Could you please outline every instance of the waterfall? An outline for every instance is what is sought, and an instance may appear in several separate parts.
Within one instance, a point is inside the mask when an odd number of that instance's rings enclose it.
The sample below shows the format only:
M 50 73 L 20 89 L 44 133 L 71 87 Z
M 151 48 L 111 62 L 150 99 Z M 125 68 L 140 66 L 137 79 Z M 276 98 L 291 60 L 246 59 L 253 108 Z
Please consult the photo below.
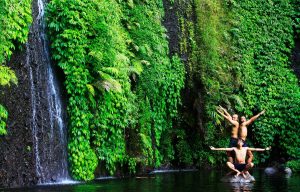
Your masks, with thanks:
M 35 169 L 39 184 L 55 182 L 64 182 L 70 179 L 67 167 L 67 141 L 66 132 L 65 115 L 63 112 L 63 107 L 62 100 L 57 79 L 53 72 L 55 71 L 51 63 L 49 48 L 49 43 L 46 34 L 46 26 L 44 18 L 45 8 L 46 3 L 45 0 L 36 0 L 33 4 L 33 23 L 30 30 L 29 41 L 26 45 L 26 65 L 28 68 L 28 75 L 30 80 L 31 96 L 31 124 L 33 143 L 33 147 L 32 152 L 34 153 L 35 161 Z

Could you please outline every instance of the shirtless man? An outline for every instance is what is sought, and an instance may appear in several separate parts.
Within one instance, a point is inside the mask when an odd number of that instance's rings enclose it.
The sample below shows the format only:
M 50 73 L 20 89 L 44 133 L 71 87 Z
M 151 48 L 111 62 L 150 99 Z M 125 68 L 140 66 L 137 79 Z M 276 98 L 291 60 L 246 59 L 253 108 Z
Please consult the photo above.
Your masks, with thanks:
M 262 111 L 256 115 L 252 117 L 248 120 L 247 121 L 245 116 L 243 116 L 241 117 L 241 121 L 239 131 L 239 139 L 240 137 L 243 141 L 244 142 L 244 146 L 242 147 L 248 147 L 247 143 L 246 145 L 247 130 L 247 126 L 254 122 L 259 116 L 265 113 L 265 110 Z M 253 159 L 253 155 L 251 151 L 249 151 L 248 154 L 249 157 L 247 161 L 249 163 L 251 163 Z
M 227 162 L 227 166 L 233 171 L 236 172 L 236 176 L 239 176 L 237 175 L 242 174 L 245 178 L 245 172 L 246 174 L 248 170 L 254 166 L 253 163 L 247 163 L 246 165 L 246 155 L 248 151 L 261 151 L 270 150 L 271 147 L 268 147 L 264 149 L 260 148 L 255 148 L 243 147 L 244 142 L 243 141 L 242 139 L 238 139 L 237 147 L 225 148 L 215 148 L 211 146 L 210 148 L 211 150 L 226 151 L 233 151 L 235 154 L 235 163 L 229 162 Z
M 265 113 L 265 110 L 262 111 L 256 115 L 252 117 L 248 120 L 247 121 L 245 116 L 243 116 L 241 117 L 241 121 L 240 125 L 239 136 L 244 142 L 246 141 L 247 133 L 247 126 L 252 123 L 261 115 Z
M 223 116 L 225 118 L 232 124 L 231 135 L 229 147 L 235 147 L 237 146 L 238 136 L 239 124 L 238 120 L 238 116 L 239 115 L 235 114 L 232 116 L 228 113 L 226 109 L 220 106 L 217 108 L 217 112 Z M 228 160 L 229 162 L 233 163 L 233 158 L 234 154 L 235 153 L 227 152 Z

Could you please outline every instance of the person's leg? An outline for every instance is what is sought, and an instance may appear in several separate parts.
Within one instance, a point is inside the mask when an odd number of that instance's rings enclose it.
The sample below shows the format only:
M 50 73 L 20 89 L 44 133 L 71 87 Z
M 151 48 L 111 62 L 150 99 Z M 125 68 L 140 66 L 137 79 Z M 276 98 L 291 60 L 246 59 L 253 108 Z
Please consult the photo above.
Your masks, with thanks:
M 236 176 L 240 174 L 240 171 L 236 169 L 234 164 L 230 162 L 228 162 L 226 163 L 229 168 L 230 169 L 236 173 Z
M 250 175 L 249 174 L 249 172 L 248 171 L 255 165 L 251 162 L 247 164 L 246 163 L 245 167 L 242 172 L 243 177 L 246 178 L 246 176 Z
M 251 164 L 253 160 L 253 153 L 252 152 L 248 150 L 247 153 L 248 159 L 247 160 L 247 164 Z
M 254 157 L 252 152 L 251 151 L 247 151 L 247 158 L 248 156 L 247 163 L 249 163 L 247 164 L 252 163 L 253 159 L 253 157 Z M 243 147 L 248 147 L 248 143 L 247 145 L 246 141 L 243 140 L 243 144 L 244 142 Z
M 228 151 L 226 152 L 227 154 L 228 162 L 232 163 L 233 165 L 233 158 L 231 152 L 232 151 Z
M 248 163 L 245 167 L 244 171 L 247 171 L 247 173 L 249 169 L 250 170 L 254 165 L 254 163 L 250 162 L 252 163 Z
M 235 155 L 234 151 L 229 151 L 225 152 L 227 153 L 228 162 L 231 162 L 233 165 L 234 161 Z M 237 145 L 237 140 L 239 139 L 231 137 L 230 139 L 229 148 L 234 147 L 238 146 Z

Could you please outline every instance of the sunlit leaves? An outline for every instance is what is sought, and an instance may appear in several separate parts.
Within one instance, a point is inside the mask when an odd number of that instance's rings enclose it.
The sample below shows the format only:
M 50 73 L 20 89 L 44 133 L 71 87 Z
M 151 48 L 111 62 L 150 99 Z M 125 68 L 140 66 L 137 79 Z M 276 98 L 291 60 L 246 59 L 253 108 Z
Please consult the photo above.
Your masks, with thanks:
M 13 41 L 18 41 L 16 42 L 24 43 L 27 41 L 27 37 L 32 19 L 31 14 L 31 0 L 2 0 L 0 5 L 1 9 L 0 16 L 0 29 L 1 33 L 0 40 L 1 41 L 0 48 L 0 65 L 7 59 L 9 59 L 12 53 L 13 49 L 15 49 L 15 45 Z
M 0 66 L 0 84 L 1 86 L 10 85 L 11 83 L 16 84 L 17 84 L 17 78 L 14 72 L 8 67 L 4 66 Z
M 7 134 L 6 127 L 6 121 L 8 117 L 8 113 L 6 109 L 1 105 L 0 106 L 0 135 L 4 135 Z

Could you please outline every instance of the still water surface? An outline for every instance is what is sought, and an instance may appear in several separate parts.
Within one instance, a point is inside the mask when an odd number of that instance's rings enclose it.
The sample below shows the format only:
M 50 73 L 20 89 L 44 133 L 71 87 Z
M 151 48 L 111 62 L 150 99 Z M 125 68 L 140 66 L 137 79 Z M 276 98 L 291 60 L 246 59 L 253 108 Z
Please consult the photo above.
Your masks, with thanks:
M 257 182 L 245 184 L 237 183 L 234 184 L 221 182 L 220 179 L 227 173 L 220 171 L 201 171 L 189 172 L 185 172 L 163 173 L 150 175 L 145 177 L 127 178 L 121 179 L 99 180 L 91 182 L 72 185 L 58 185 L 40 186 L 32 188 L 12 189 L 2 189 L 0 191 L 45 192 L 123 192 L 198 192 L 213 192 L 217 191 L 226 192 L 238 192 L 243 191 L 260 192 L 264 191 L 269 192 L 300 192 L 300 174 L 294 174 L 289 177 L 282 175 L 268 176 L 264 174 L 263 170 L 254 170 L 252 173 Z

